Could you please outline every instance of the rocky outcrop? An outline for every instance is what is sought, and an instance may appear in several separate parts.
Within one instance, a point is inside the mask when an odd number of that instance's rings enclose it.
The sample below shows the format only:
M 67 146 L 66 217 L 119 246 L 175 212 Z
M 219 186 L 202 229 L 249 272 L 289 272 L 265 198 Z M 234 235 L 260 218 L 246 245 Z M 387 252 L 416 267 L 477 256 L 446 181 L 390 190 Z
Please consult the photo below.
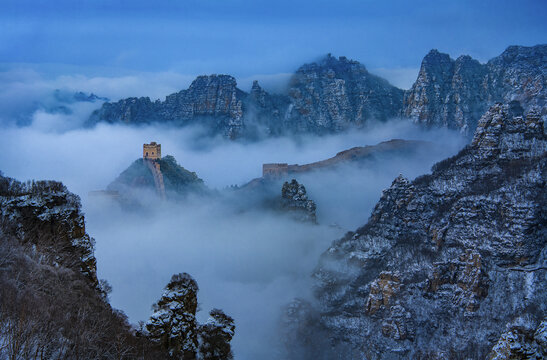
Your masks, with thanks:
M 320 343 L 324 335 L 317 336 L 312 346 L 334 350 L 340 359 L 447 359 L 496 357 L 507 348 L 514 349 L 517 341 L 524 350 L 528 345 L 539 354 L 546 351 L 540 336 L 533 335 L 546 314 L 547 236 L 547 194 L 544 189 L 547 170 L 547 138 L 540 112 L 536 110 L 525 112 L 516 102 L 508 105 L 495 104 L 480 119 L 472 143 L 458 154 L 435 165 L 432 174 L 420 177 L 411 182 L 400 176 L 384 191 L 367 224 L 337 241 L 324 253 L 314 274 L 318 324 L 315 328 L 318 334 L 328 334 L 328 346 Z M 513 324 L 523 317 L 529 320 L 528 330 L 518 330 L 515 334 Z M 292 320 L 292 331 L 301 331 Z M 327 359 L 331 354 L 326 351 L 322 356 Z M 310 322 L 304 319 L 308 333 Z
M 532 106 L 543 107 L 541 114 L 545 120 L 546 110 L 545 109 L 547 93 L 547 45 L 538 45 L 533 47 L 515 46 L 510 46 L 499 56 L 492 59 L 486 64 L 488 71 L 488 77 L 485 84 L 488 88 L 490 97 L 488 101 L 499 101 L 504 102 L 519 101 L 523 108 L 527 109 Z
M 430 127 L 446 127 L 459 130 L 466 134 L 472 134 L 481 115 L 496 102 L 509 102 L 517 99 L 526 110 L 533 106 L 544 107 L 547 93 L 546 79 L 547 75 L 547 45 L 539 45 L 534 47 L 512 46 L 508 48 L 499 56 L 491 60 L 486 64 L 481 64 L 468 56 L 461 56 L 455 60 L 435 50 L 430 51 L 423 60 L 418 77 L 411 89 L 405 93 L 403 114 L 415 122 Z M 541 111 L 543 118 L 547 115 L 546 109 Z
M 308 199 L 305 187 L 297 182 L 296 179 L 292 179 L 291 182 L 286 182 L 283 184 L 281 196 L 281 206 L 282 210 L 287 211 L 296 219 L 300 221 L 316 223 L 316 203 L 312 200 Z
M 409 92 L 405 93 L 405 104 L 404 115 L 414 120 L 429 127 L 447 127 L 455 129 L 460 129 L 464 132 L 472 131 L 478 118 L 483 114 L 487 107 L 487 94 L 482 85 L 487 72 L 485 66 L 467 56 L 462 56 L 454 61 L 446 54 L 440 53 L 436 50 L 431 50 L 423 60 L 419 74 L 416 81 Z
M 94 240 L 86 233 L 85 228 L 84 218 L 78 196 L 69 192 L 62 183 L 54 181 L 42 181 L 22 183 L 10 178 L 0 176 L 0 232 L 5 236 L 14 236 L 22 243 L 35 247 L 38 251 L 43 252 L 45 257 L 50 264 L 57 264 L 80 272 L 88 278 L 93 286 L 98 286 L 96 271 L 96 260 L 94 256 Z
M 192 359 L 215 360 L 223 359 L 228 360 L 233 359 L 230 343 L 235 333 L 234 319 L 227 315 L 222 310 L 214 309 L 210 312 L 210 317 L 206 324 L 201 325 L 197 322 L 196 315 L 198 308 L 197 294 L 199 287 L 193 277 L 186 273 L 172 275 L 171 281 L 167 284 L 159 301 L 152 306 L 154 312 L 146 324 L 146 330 L 144 334 L 170 355 L 170 359 Z
M 538 324 L 532 319 L 525 317 L 519 317 L 507 326 L 507 331 L 502 334 L 489 355 L 488 360 L 532 359 L 537 360 L 547 358 L 547 319 L 545 319 Z
M 284 95 L 274 94 L 270 94 L 263 89 L 258 83 L 258 81 L 254 81 L 249 95 L 244 103 L 244 108 L 245 114 L 244 118 L 245 124 L 245 133 L 247 137 L 257 138 L 263 136 L 274 136 L 286 134 L 285 122 L 286 112 L 290 105 L 290 98 Z

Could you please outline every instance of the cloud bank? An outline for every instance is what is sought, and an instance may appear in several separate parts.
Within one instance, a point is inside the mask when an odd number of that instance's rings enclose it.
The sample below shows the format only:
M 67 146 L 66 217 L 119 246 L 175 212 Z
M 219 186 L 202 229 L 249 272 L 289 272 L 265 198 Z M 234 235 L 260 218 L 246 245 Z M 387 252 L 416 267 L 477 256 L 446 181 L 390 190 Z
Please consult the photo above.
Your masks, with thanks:
M 276 336 L 281 307 L 295 297 L 308 297 L 310 289 L 309 276 L 323 251 L 346 231 L 364 224 L 381 193 L 400 172 L 409 178 L 428 172 L 432 163 L 456 152 L 465 142 L 460 136 L 446 131 L 424 131 L 405 121 L 394 120 L 385 124 L 371 124 L 367 128 L 331 136 L 270 139 L 252 143 L 231 142 L 221 138 L 201 138 L 199 128 L 172 129 L 160 126 L 132 127 L 102 124 L 92 129 L 81 129 L 80 125 L 99 103 L 67 103 L 68 113 L 52 113 L 23 101 L 15 111 L 26 110 L 30 115 L 31 125 L 22 127 L 15 126 L 8 111 L 1 114 L 7 119 L 2 125 L 3 140 L 0 144 L 0 168 L 5 175 L 21 179 L 54 179 L 63 181 L 69 189 L 82 197 L 87 223 L 87 230 L 96 240 L 99 276 L 108 280 L 114 288 L 111 298 L 112 305 L 125 312 L 133 323 L 148 319 L 150 308 L 173 273 L 188 272 L 196 278 L 200 287 L 201 316 L 205 316 L 212 307 L 221 308 L 236 319 L 236 336 L 233 341 L 236 359 L 276 359 L 284 357 Z M 220 198 L 190 198 L 181 203 L 164 203 L 142 212 L 126 212 L 110 201 L 94 201 L 87 196 L 88 191 L 103 189 L 142 154 L 142 143 L 153 141 L 161 142 L 163 154 L 172 154 L 181 165 L 202 177 L 207 185 L 222 192 L 229 185 L 241 185 L 261 175 L 261 164 L 271 162 L 308 163 L 332 157 L 338 152 L 356 146 L 372 145 L 394 138 L 430 140 L 440 145 L 437 153 L 417 153 L 409 158 L 386 158 L 364 167 L 344 166 L 332 171 L 300 175 L 297 179 L 307 187 L 309 197 L 317 202 L 319 225 L 297 223 L 285 216 L 258 208 L 240 212 L 240 205 L 246 201 L 237 191 Z M 56 87 L 94 92 L 105 85 L 94 79 L 57 78 L 53 81 L 19 82 L 20 92 L 31 92 L 38 103 L 47 103 L 51 89 Z M 111 80 L 110 91 L 96 93 L 103 96 L 119 96 L 136 83 Z M 9 104 L 9 92 L 2 92 L 0 101 Z

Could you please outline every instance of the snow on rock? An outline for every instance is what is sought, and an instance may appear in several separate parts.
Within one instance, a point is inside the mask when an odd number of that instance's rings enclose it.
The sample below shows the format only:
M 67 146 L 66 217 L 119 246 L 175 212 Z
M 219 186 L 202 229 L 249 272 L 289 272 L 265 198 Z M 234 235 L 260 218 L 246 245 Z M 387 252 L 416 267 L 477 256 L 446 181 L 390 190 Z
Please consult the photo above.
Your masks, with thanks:
M 298 339 L 297 333 L 304 331 L 297 323 L 316 334 L 308 346 L 324 349 L 320 358 L 332 358 L 334 351 L 339 359 L 417 359 L 486 358 L 507 348 L 533 349 L 538 354 L 544 354 L 545 326 L 539 326 L 547 309 L 546 277 L 547 273 L 547 193 L 544 188 L 547 171 L 547 138 L 539 112 L 533 109 L 525 111 L 516 103 L 493 105 L 481 118 L 472 143 L 455 156 L 434 165 L 432 174 L 419 177 L 411 182 L 400 176 L 384 191 L 367 224 L 337 241 L 323 254 L 314 274 L 316 304 L 306 314 L 317 312 L 317 325 L 299 317 L 299 312 L 293 312 L 290 339 Z M 306 346 L 294 340 L 294 348 Z M 524 330 L 522 323 L 533 324 Z

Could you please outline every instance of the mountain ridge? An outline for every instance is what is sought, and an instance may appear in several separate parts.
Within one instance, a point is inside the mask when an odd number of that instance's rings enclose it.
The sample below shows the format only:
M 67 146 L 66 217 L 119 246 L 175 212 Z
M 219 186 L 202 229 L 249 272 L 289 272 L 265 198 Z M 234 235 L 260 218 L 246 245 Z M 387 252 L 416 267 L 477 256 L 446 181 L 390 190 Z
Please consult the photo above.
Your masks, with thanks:
M 471 143 L 456 155 L 434 165 L 432 173 L 410 181 L 399 175 L 383 193 L 366 224 L 336 241 L 324 252 L 314 273 L 316 305 L 299 300 L 289 306 L 285 322 L 290 325 L 286 339 L 302 339 L 292 344 L 293 358 L 328 358 L 332 350 L 341 358 L 352 358 L 356 355 L 372 359 L 415 359 L 473 358 L 506 359 L 527 355 L 531 358 L 542 358 L 547 350 L 544 338 L 546 334 L 545 282 L 547 246 L 547 199 L 545 191 L 547 138 L 540 112 L 533 109 L 527 112 L 516 102 L 494 105 L 481 117 Z M 314 339 L 329 338 L 329 344 L 313 343 Z
M 519 101 L 524 108 L 544 105 L 546 101 L 547 45 L 530 46 L 510 46 L 503 53 L 483 64 L 464 54 L 455 60 L 437 50 L 431 50 L 424 58 L 416 81 L 409 90 L 399 89 L 380 77 L 369 73 L 364 65 L 342 56 L 337 58 L 329 54 L 318 61 L 302 65 L 293 75 L 286 94 L 269 94 L 255 80 L 249 93 L 237 88 L 236 78 L 229 75 L 202 75 L 197 77 L 188 88 L 167 96 L 164 101 L 151 101 L 149 97 L 129 98 L 104 104 L 89 117 L 87 127 L 101 122 L 133 124 L 168 123 L 178 126 L 200 124 L 211 134 L 219 134 L 232 139 L 241 138 L 254 139 L 264 136 L 334 133 L 364 126 L 372 121 L 385 121 L 397 117 L 406 118 L 425 127 L 444 127 L 458 130 L 464 134 L 472 134 L 481 115 L 496 102 Z M 544 119 L 547 115 L 544 110 L 541 115 Z

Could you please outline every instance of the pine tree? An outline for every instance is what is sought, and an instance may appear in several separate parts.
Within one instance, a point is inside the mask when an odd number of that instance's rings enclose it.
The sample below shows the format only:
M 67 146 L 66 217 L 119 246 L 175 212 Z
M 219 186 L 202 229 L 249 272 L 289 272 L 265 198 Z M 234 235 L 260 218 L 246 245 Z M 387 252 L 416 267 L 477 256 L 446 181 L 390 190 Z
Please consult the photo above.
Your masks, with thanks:
M 231 350 L 230 342 L 234 335 L 235 329 L 234 319 L 227 315 L 222 310 L 214 309 L 210 313 L 210 317 L 206 323 L 200 327 L 200 355 L 203 360 L 229 360 L 234 358 Z
M 174 274 L 165 288 L 164 292 L 160 300 L 153 306 L 154 312 L 146 326 L 150 339 L 158 344 L 164 350 L 168 351 L 171 357 L 177 359 L 191 360 L 196 359 L 198 344 L 198 327 L 195 315 L 197 310 L 197 293 L 199 289 L 196 281 L 188 273 Z

